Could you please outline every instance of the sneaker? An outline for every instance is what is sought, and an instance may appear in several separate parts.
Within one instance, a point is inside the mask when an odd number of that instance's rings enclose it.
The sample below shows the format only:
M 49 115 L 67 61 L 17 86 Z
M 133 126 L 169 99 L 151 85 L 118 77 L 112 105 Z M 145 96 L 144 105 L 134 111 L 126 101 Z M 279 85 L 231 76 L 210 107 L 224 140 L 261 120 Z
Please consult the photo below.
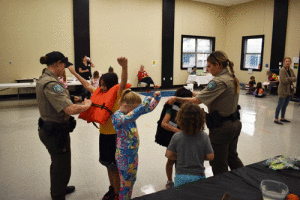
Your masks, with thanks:
M 279 120 L 282 122 L 289 122 L 291 121 L 284 119 Z
M 150 93 L 150 91 L 148 90 L 145 92 Z
M 154 88 L 158 88 L 156 89 L 160 88 L 160 86 L 154 85 Z
M 167 181 L 166 187 L 167 189 L 170 188 L 174 187 L 174 182 L 172 181 Z
M 274 123 L 281 125 L 282 125 L 284 124 L 279 121 L 275 121 L 274 119 Z
M 112 186 L 109 186 L 109 190 L 104 196 L 102 199 L 103 200 L 109 200 L 114 199 L 115 195 L 114 190 Z
M 66 190 L 66 194 L 69 194 L 74 192 L 75 191 L 75 187 L 73 186 L 67 186 Z

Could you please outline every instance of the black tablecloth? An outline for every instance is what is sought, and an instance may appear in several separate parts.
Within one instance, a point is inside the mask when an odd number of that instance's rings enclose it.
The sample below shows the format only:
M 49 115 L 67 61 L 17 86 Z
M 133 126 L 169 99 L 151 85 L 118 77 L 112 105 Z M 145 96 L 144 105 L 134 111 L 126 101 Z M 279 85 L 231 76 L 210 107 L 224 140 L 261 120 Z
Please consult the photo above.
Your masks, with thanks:
M 283 182 L 288 186 L 289 192 L 300 196 L 300 170 L 287 170 L 275 171 L 264 166 L 264 161 L 257 163 L 253 164 L 228 172 L 202 180 L 187 184 L 182 186 L 161 191 L 140 197 L 134 198 L 135 200 L 144 199 L 148 200 L 153 199 L 157 200 L 174 199 L 190 200 L 194 199 L 213 200 L 221 200 L 225 193 L 229 193 L 232 200 L 241 200 L 245 199 L 250 200 L 259 200 L 263 199 L 260 187 L 261 180 L 268 179 Z

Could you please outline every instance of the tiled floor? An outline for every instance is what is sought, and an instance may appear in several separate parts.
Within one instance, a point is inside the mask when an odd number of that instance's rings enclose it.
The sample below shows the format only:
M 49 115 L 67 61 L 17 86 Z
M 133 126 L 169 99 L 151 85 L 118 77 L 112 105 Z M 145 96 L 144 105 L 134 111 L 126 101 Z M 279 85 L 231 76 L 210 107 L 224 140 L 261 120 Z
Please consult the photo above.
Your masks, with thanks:
M 49 170 L 50 160 L 49 154 L 39 139 L 37 131 L 37 120 L 39 116 L 36 100 L 14 100 L 12 101 L 0 101 L 0 163 L 0 199 L 9 200 L 33 199 L 50 200 L 49 188 L 50 184 Z M 279 155 L 300 156 L 300 112 L 299 103 L 291 101 L 287 109 L 286 118 L 293 122 L 282 126 L 273 123 L 275 110 L 278 100 L 278 96 L 269 96 L 261 99 L 246 95 L 242 90 L 239 102 L 242 108 L 241 115 L 243 127 L 238 146 L 239 156 L 246 165 Z M 85 199 L 92 200 L 100 199 L 107 192 L 109 184 L 106 168 L 98 163 L 98 142 L 99 132 L 92 124 L 88 124 L 82 120 L 77 120 L 77 127 L 71 135 L 72 161 L 72 173 L 70 184 L 76 186 L 75 194 L 67 195 L 67 199 L 81 200 Z M 137 179 L 134 188 L 133 197 L 139 196 L 156 191 L 164 190 L 166 182 L 165 167 L 166 160 L 165 155 L 165 148 L 158 145 L 154 142 L 157 124 L 163 105 L 167 98 L 163 98 L 157 108 L 151 113 L 140 117 L 137 121 L 140 137 L 139 164 Z M 207 177 L 212 175 L 208 162 L 205 162 Z M 200 106 L 205 108 L 204 104 Z

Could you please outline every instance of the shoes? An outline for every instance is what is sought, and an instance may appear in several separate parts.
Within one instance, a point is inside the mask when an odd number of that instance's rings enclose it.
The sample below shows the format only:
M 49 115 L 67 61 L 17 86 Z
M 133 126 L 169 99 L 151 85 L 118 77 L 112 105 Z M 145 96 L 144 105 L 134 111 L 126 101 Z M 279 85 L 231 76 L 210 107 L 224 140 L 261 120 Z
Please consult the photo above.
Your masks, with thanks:
M 75 190 L 75 186 L 67 186 L 66 191 L 66 195 L 74 192 Z
M 274 119 L 274 123 L 281 125 L 282 125 L 284 124 L 279 121 L 275 121 Z
M 148 90 L 145 92 L 150 93 L 150 91 Z
M 167 181 L 166 188 L 168 189 L 169 188 L 173 188 L 174 186 L 174 182 L 172 181 Z
M 109 186 L 109 191 L 106 193 L 102 199 L 103 200 L 110 200 L 115 199 L 115 195 L 116 195 L 114 192 L 114 190 L 112 186 Z
M 158 88 L 156 89 L 160 88 L 160 86 L 154 85 L 154 88 Z
M 284 119 L 279 120 L 282 122 L 289 122 L 291 121 Z

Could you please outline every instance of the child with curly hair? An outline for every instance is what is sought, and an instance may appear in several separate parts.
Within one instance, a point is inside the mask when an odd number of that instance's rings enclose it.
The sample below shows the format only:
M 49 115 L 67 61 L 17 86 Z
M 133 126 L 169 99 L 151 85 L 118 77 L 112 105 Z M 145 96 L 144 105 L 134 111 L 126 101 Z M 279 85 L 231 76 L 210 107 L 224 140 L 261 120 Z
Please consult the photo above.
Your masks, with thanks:
M 166 157 L 177 161 L 177 164 L 175 172 L 175 187 L 191 182 L 206 178 L 205 173 L 204 160 L 212 161 L 214 159 L 214 155 L 210 140 L 207 134 L 203 132 L 205 123 L 205 114 L 203 110 L 197 105 L 191 102 L 187 102 L 182 105 L 177 115 L 176 120 L 178 125 L 180 126 L 181 132 L 175 133 L 171 140 L 166 153 Z
M 180 128 L 176 122 L 176 117 L 181 105 L 180 103 L 175 102 L 173 105 L 165 104 L 159 120 L 157 123 L 158 123 L 157 130 L 155 138 L 155 142 L 163 146 L 168 147 L 172 137 L 176 132 L 181 132 Z M 167 180 L 166 188 L 169 188 L 174 187 L 174 184 L 172 176 L 173 172 L 173 167 L 175 163 L 175 160 L 168 159 L 167 163 L 166 164 L 166 173 L 168 181 Z M 192 97 L 193 93 L 189 90 L 188 90 L 183 87 L 177 89 L 174 96 L 181 97 Z

